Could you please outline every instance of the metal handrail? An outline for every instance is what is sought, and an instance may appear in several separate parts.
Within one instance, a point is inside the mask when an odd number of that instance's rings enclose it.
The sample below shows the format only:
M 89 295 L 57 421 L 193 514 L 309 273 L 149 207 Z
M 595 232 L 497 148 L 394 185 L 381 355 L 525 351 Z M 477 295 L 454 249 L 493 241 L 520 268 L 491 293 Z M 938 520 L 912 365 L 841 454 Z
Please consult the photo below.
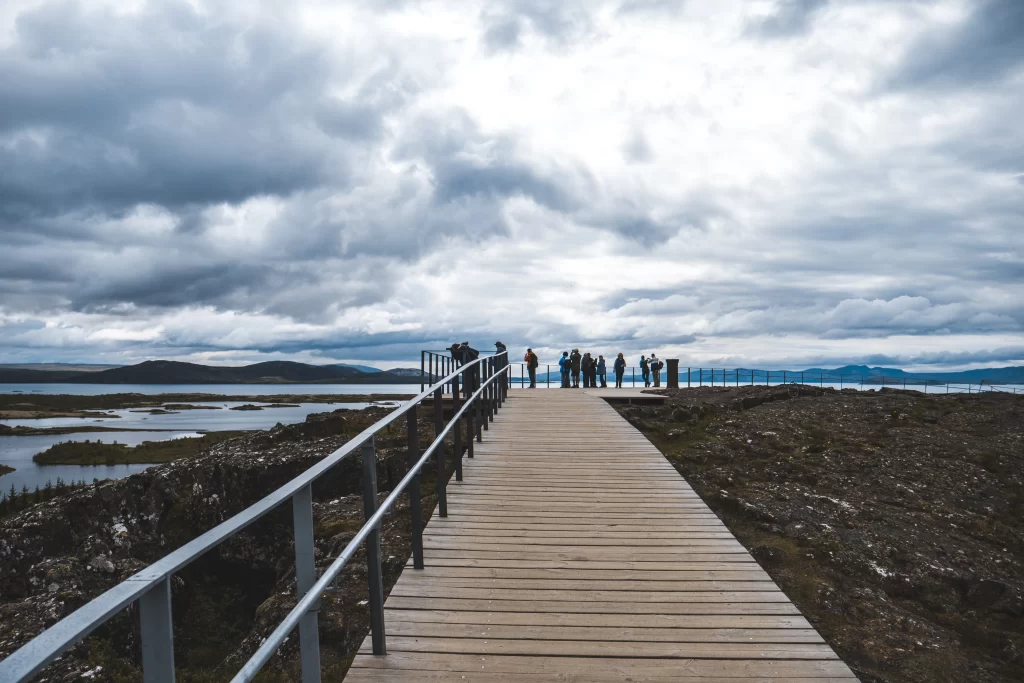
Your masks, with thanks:
M 715 368 L 679 367 L 677 376 L 678 386 L 699 386 L 784 385 L 793 383 L 849 386 L 872 387 L 877 386 L 899 388 L 924 387 L 924 393 L 944 389 L 949 393 L 978 393 L 982 391 L 1017 394 L 1021 390 L 1019 386 L 982 380 L 977 382 L 943 382 L 936 380 L 899 377 L 871 376 L 822 373 L 810 373 L 786 370 L 768 370 L 745 368 Z M 537 383 L 547 387 L 558 386 L 560 381 L 558 364 L 553 363 L 539 366 L 537 370 Z M 507 375 L 512 386 L 525 387 L 529 380 L 526 363 L 516 361 Z M 643 384 L 642 373 L 637 366 L 626 366 L 624 376 L 624 383 L 636 388 L 638 382 Z M 607 381 L 614 382 L 614 375 L 609 366 L 605 376 Z M 662 370 L 662 378 L 667 380 L 667 370 Z M 649 374 L 653 382 L 654 373 Z M 666 388 L 665 384 L 657 388 Z
M 288 635 L 299 623 L 302 616 L 311 609 L 373 530 L 377 527 L 390 508 L 413 480 L 448 435 L 478 398 L 482 395 L 491 383 L 504 374 L 505 367 L 489 377 L 452 418 L 414 465 L 342 551 L 339 556 L 324 572 L 321 577 L 261 645 L 239 672 L 232 679 L 231 683 L 249 683 L 280 646 Z
M 488 377 L 443 430 L 439 430 L 432 444 L 399 485 L 404 488 L 416 476 L 428 456 L 433 454 L 470 406 L 474 404 L 477 414 L 477 441 L 480 437 L 480 397 L 486 394 L 495 411 L 507 394 L 494 380 L 508 371 L 496 355 L 479 358 L 459 367 L 361 432 L 322 460 L 262 499 L 98 596 L 37 636 L 0 662 L 0 681 L 11 683 L 26 681 L 129 604 L 139 601 L 142 620 L 143 673 L 145 682 L 172 682 L 174 678 L 170 601 L 170 576 L 228 538 L 243 530 L 291 498 L 295 506 L 297 573 L 304 552 L 312 559 L 312 521 L 311 488 L 313 482 L 359 448 L 372 443 L 375 434 L 414 409 L 426 398 L 434 397 L 436 419 L 440 420 L 440 399 L 445 386 L 451 385 L 455 390 L 454 399 L 458 400 L 458 377 L 474 367 L 488 370 Z M 367 522 L 338 559 L 345 559 L 337 569 L 341 569 L 355 551 L 351 547 L 357 538 L 360 544 L 376 528 L 383 513 L 378 510 Z M 312 582 L 307 575 L 308 588 L 302 588 L 303 579 L 299 576 L 300 590 L 306 596 L 324 581 Z M 315 676 L 307 673 L 305 655 L 303 680 L 319 680 L 319 655 L 317 651 Z M 308 548 L 300 549 L 300 531 L 308 531 Z M 384 502 L 389 507 L 402 489 L 398 489 Z M 310 564 L 304 573 L 308 575 L 316 571 Z M 458 453 L 459 473 L 461 479 L 461 453 Z M 302 600 L 299 604 L 314 603 L 319 596 L 310 601 Z M 443 469 L 443 462 L 439 462 L 439 474 Z M 442 492 L 445 482 L 438 482 Z

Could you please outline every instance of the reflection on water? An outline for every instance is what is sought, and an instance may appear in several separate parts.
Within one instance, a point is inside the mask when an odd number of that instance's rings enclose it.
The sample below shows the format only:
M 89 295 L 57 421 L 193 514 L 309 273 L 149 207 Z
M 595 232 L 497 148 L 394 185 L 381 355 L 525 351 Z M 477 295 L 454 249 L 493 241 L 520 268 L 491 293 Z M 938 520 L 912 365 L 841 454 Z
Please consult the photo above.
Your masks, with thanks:
M 124 409 L 109 411 L 110 418 L 53 418 L 34 420 L 7 420 L 2 423 L 12 426 L 22 425 L 36 427 L 101 426 L 147 430 L 170 430 L 166 431 L 122 431 L 33 436 L 0 436 L 0 463 L 16 468 L 15 472 L 0 476 L 0 491 L 8 491 L 12 483 L 18 491 L 24 485 L 31 489 L 44 486 L 47 480 L 54 482 L 60 476 L 65 482 L 122 477 L 142 471 L 152 465 L 140 464 L 104 466 L 56 465 L 41 466 L 32 461 L 32 456 L 59 442 L 90 440 L 135 445 L 148 441 L 158 441 L 198 435 L 199 431 L 231 431 L 269 429 L 279 423 L 290 424 L 301 422 L 311 413 L 329 412 L 338 409 L 360 409 L 368 407 L 369 403 L 305 404 L 293 407 L 268 408 L 258 411 L 237 411 L 228 409 L 243 404 L 239 402 L 221 401 L 191 404 L 218 408 L 155 415 Z

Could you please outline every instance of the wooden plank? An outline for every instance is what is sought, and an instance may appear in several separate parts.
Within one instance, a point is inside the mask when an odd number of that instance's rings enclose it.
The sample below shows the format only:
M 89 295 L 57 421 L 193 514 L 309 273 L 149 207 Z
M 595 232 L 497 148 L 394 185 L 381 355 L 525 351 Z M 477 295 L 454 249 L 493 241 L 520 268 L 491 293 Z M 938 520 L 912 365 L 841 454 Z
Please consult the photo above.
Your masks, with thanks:
M 629 672 L 637 680 L 646 680 L 654 676 L 669 677 L 697 676 L 776 677 L 786 680 L 816 677 L 853 678 L 847 667 L 837 660 L 732 660 L 694 659 L 690 661 L 681 661 L 674 659 L 643 659 L 596 657 L 578 657 L 568 664 L 563 658 L 542 656 L 527 658 L 514 656 L 420 653 L 397 651 L 385 657 L 358 656 L 353 663 L 353 668 L 425 671 L 482 672 L 520 674 L 533 672 L 570 671 L 575 675 L 588 677 L 578 680 L 590 680 L 609 671 Z
M 386 607 L 393 609 L 419 610 L 423 609 L 440 610 L 524 612 L 548 612 L 586 614 L 659 614 L 682 615 L 800 615 L 795 607 L 787 602 L 675 602 L 662 604 L 645 602 L 564 601 L 532 600 L 527 596 L 519 600 L 500 600 L 445 597 L 407 597 L 391 594 L 386 603 Z
M 700 642 L 547 640 L 482 639 L 478 638 L 414 637 L 388 635 L 388 649 L 393 652 L 407 652 L 453 654 L 508 655 L 518 656 L 603 657 L 709 659 L 774 659 L 833 660 L 838 658 L 828 645 L 821 643 L 774 643 Z M 370 647 L 368 638 L 360 652 L 369 653 Z
M 756 629 L 811 629 L 810 624 L 801 616 L 755 615 L 696 615 L 611 613 L 613 614 L 532 612 L 413 610 L 389 609 L 385 612 L 388 623 L 394 621 L 451 624 L 527 626 L 534 627 L 609 627 L 643 629 L 650 628 L 668 630 L 684 628 L 729 629 L 743 628 Z
M 625 581 L 571 578 L 565 579 L 490 578 L 440 577 L 409 578 L 404 584 L 408 587 L 446 587 L 451 589 L 450 594 L 459 596 L 462 588 L 506 589 L 516 591 L 550 590 L 571 591 L 576 590 L 599 591 L 689 591 L 704 592 L 727 591 L 777 591 L 775 584 L 768 578 L 758 581 L 668 580 L 639 580 Z
M 406 683 L 433 683 L 456 680 L 460 683 L 635 683 L 637 679 L 628 671 L 607 671 L 596 673 L 588 671 L 582 674 L 561 671 L 542 673 L 534 672 L 498 673 L 471 671 L 453 673 L 449 672 L 413 670 L 391 670 L 360 668 L 350 671 L 344 680 L 359 683 L 381 683 L 385 682 Z M 795 677 L 791 674 L 781 677 L 746 677 L 694 676 L 667 674 L 643 676 L 642 680 L 652 683 L 790 683 L 794 681 L 801 683 L 850 683 L 853 679 L 849 677 Z
M 705 561 L 692 558 L 681 561 L 651 561 L 565 560 L 551 560 L 547 558 L 532 560 L 518 557 L 506 559 L 472 558 L 456 553 L 448 557 L 439 556 L 442 551 L 435 551 L 427 564 L 428 567 L 510 568 L 529 569 L 581 569 L 608 570 L 617 572 L 636 571 L 670 571 L 674 570 L 717 571 L 760 569 L 759 565 L 748 555 L 729 555 L 727 561 Z
M 650 581 L 770 581 L 770 576 L 757 566 L 750 567 L 735 563 L 726 570 L 693 570 L 677 569 L 656 571 L 652 570 L 601 569 L 520 568 L 493 568 L 430 566 L 410 572 L 405 580 L 426 580 L 458 578 L 553 579 L 596 580 L 627 582 Z
M 461 588 L 457 590 L 442 586 L 412 586 L 402 581 L 392 589 L 391 595 L 409 597 L 456 597 L 468 599 L 495 600 L 515 600 L 526 599 L 577 603 L 587 601 L 643 603 L 710 602 L 788 603 L 788 598 L 777 589 L 766 591 L 667 591 L 637 590 L 631 591 L 578 589 L 566 590 L 554 590 L 536 589 L 524 590 L 493 588 Z

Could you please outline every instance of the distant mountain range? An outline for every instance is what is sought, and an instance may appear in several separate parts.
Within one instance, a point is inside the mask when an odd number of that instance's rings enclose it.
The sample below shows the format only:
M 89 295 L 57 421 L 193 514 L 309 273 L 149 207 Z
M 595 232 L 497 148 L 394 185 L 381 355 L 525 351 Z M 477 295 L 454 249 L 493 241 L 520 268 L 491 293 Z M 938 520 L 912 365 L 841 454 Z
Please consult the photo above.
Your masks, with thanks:
M 1024 366 L 1013 366 L 1001 368 L 990 368 L 953 372 L 908 372 L 894 368 L 872 367 L 864 365 L 849 365 L 833 369 L 812 368 L 793 372 L 803 372 L 806 376 L 823 376 L 826 380 L 843 376 L 863 377 L 867 381 L 874 382 L 904 380 L 919 382 L 955 383 L 1018 384 L 1024 383 Z
M 86 366 L 63 366 L 55 363 L 43 366 L 21 365 L 0 365 L 0 383 L 78 383 L 101 384 L 235 384 L 280 383 L 364 384 L 406 384 L 420 381 L 420 370 L 416 368 L 401 368 L 384 371 L 369 366 L 335 365 L 316 365 L 285 361 L 272 361 L 237 367 L 213 366 L 182 362 L 157 360 L 122 367 L 108 366 L 97 369 Z
M 130 366 L 51 364 L 0 365 L 0 383 L 84 383 L 107 384 L 229 384 L 280 383 L 377 384 L 419 383 L 421 371 L 417 368 L 400 368 L 384 371 L 370 366 L 341 364 L 316 365 L 285 361 L 272 361 L 237 367 L 213 366 L 172 361 L 148 361 Z M 1024 367 L 1018 366 L 952 372 L 916 373 L 894 368 L 848 365 L 838 368 L 809 368 L 801 370 L 771 370 L 771 381 L 782 381 L 784 371 L 787 381 L 799 381 L 800 374 L 808 382 L 844 380 L 896 384 L 904 381 L 918 383 L 1024 384 Z M 740 368 L 740 383 L 748 382 L 752 371 L 755 383 L 766 381 L 766 371 Z M 702 377 L 698 375 L 700 369 L 692 367 L 691 382 L 710 383 L 713 370 L 704 367 Z M 547 366 L 541 364 L 538 381 L 547 382 Z M 551 382 L 559 381 L 557 366 L 552 363 Z M 714 368 L 715 383 L 722 382 L 722 368 Z M 735 367 L 726 370 L 730 383 L 735 381 Z M 684 382 L 688 368 L 684 366 L 679 369 Z M 513 366 L 513 376 L 518 382 L 519 370 Z M 626 376 L 628 382 L 634 369 L 630 369 Z

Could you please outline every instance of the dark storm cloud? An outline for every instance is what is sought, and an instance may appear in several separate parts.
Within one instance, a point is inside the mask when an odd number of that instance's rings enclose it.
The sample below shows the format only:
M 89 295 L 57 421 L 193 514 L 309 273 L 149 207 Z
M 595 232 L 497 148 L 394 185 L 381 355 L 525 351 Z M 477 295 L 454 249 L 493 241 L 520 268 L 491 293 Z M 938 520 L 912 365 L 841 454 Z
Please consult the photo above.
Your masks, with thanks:
M 0 52 L 0 71 L 5 77 L 0 96 L 0 134 L 11 142 L 0 147 L 0 197 L 25 213 L 52 215 L 91 204 L 111 210 L 145 202 L 176 208 L 184 205 L 240 201 L 257 194 L 285 194 L 345 176 L 345 163 L 324 144 L 322 131 L 302 124 L 301 108 L 319 100 L 319 118 L 328 135 L 375 136 L 381 111 L 324 100 L 320 94 L 336 71 L 319 47 L 297 39 L 287 19 L 251 25 L 211 20 L 182 3 L 147 5 L 144 12 L 129 18 L 65 3 L 47 4 L 18 16 L 15 42 Z
M 571 169 L 556 168 L 546 172 L 524 160 L 517 152 L 514 140 L 506 136 L 487 136 L 480 131 L 475 123 L 464 111 L 454 110 L 444 115 L 424 118 L 411 129 L 415 134 L 399 142 L 393 154 L 394 159 L 422 162 L 431 172 L 434 184 L 434 202 L 441 205 L 471 200 L 490 200 L 495 203 L 509 197 L 526 197 L 555 211 L 570 212 L 581 206 L 573 183 L 586 182 L 586 178 L 577 178 Z
M 626 0 L 619 5 L 618 14 L 623 15 L 628 15 L 632 14 L 641 15 L 669 15 L 678 14 L 685 6 L 688 0 Z
M 888 86 L 893 89 L 978 87 L 997 81 L 1012 72 L 1019 71 L 1024 65 L 1024 3 L 1019 0 L 980 0 L 973 5 L 969 18 L 946 29 L 930 32 L 918 42 L 909 46 L 903 61 L 888 78 Z
M 765 38 L 786 38 L 805 33 L 809 30 L 813 22 L 815 14 L 829 4 L 831 0 L 778 0 L 778 5 L 774 14 L 766 18 L 751 21 L 747 27 L 748 33 Z
M 492 51 L 516 49 L 521 43 L 524 33 L 532 32 L 556 45 L 584 36 L 590 31 L 592 24 L 587 5 L 579 0 L 564 0 L 556 2 L 549 0 L 506 0 L 488 9 L 483 16 L 484 30 L 482 38 L 485 46 Z
M 143 273 L 126 273 L 125 277 L 106 282 L 74 293 L 71 303 L 72 310 L 88 310 L 95 306 L 128 302 L 141 306 L 172 307 L 194 304 L 210 303 L 229 298 L 239 290 L 263 289 L 263 284 L 270 275 L 272 269 L 261 265 L 216 263 L 205 265 L 182 266 L 153 264 Z
M 435 198 L 438 202 L 444 203 L 458 200 L 465 197 L 482 196 L 498 199 L 514 196 L 526 196 L 543 205 L 558 211 L 570 210 L 576 203 L 562 187 L 552 180 L 543 178 L 526 165 L 514 163 L 483 163 L 462 159 L 457 159 L 435 166 L 435 179 L 437 183 Z
M 494 20 L 487 28 L 482 39 L 489 49 L 494 51 L 506 49 L 512 49 L 518 46 L 520 42 L 520 36 L 523 30 L 522 21 L 517 17 L 505 16 Z

